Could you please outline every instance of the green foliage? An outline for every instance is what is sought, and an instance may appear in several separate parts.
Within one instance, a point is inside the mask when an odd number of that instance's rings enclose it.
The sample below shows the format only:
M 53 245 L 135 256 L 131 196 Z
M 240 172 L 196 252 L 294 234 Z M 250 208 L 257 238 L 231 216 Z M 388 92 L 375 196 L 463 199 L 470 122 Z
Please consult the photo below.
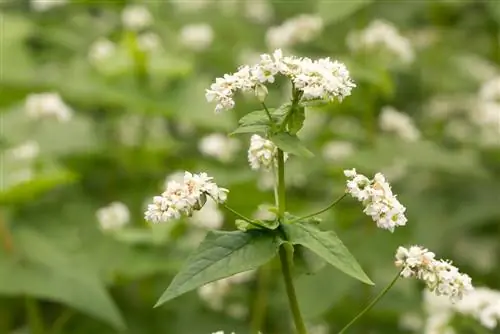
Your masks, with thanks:
M 270 139 L 274 144 L 285 152 L 305 158 L 310 158 L 314 156 L 312 152 L 308 150 L 306 146 L 302 142 L 296 135 L 292 135 L 288 133 L 282 132 L 277 134 L 270 137 Z

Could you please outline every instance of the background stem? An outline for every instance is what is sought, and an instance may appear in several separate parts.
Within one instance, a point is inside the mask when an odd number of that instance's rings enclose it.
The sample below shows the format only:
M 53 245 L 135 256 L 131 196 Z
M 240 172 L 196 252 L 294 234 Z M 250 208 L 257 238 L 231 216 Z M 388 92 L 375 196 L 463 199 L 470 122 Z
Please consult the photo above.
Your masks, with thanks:
M 261 331 L 264 321 L 265 321 L 268 292 L 268 286 L 270 277 L 271 263 L 268 263 L 260 268 L 258 271 L 257 284 L 257 293 L 254 302 L 252 315 L 251 326 L 251 333 L 257 334 Z
M 284 163 L 284 154 L 282 150 L 278 148 L 278 199 L 279 215 L 282 222 L 284 222 L 284 218 L 286 207 L 286 200 L 285 181 L 284 176 L 285 178 Z
M 42 318 L 38 307 L 37 302 L 34 298 L 27 296 L 25 298 L 25 305 L 27 318 L 31 334 L 44 334 L 44 327 Z

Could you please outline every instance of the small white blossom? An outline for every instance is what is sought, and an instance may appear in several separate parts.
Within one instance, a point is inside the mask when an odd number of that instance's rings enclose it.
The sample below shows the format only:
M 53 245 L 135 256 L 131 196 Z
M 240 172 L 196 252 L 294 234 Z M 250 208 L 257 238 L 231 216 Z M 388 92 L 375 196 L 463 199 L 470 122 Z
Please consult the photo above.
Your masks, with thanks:
M 278 74 L 288 77 L 293 83 L 296 89 L 301 92 L 301 100 L 336 100 L 341 101 L 351 94 L 351 90 L 356 86 L 351 79 L 348 71 L 344 64 L 325 58 L 314 60 L 308 58 L 290 57 L 284 57 L 279 49 L 271 55 L 262 53 L 260 62 L 252 66 L 241 66 L 238 71 L 232 74 L 225 74 L 222 78 L 218 78 L 206 91 L 205 95 L 208 102 L 217 101 L 215 112 L 233 109 L 235 105 L 233 97 L 237 91 L 248 92 L 254 90 L 258 84 L 274 83 Z
M 394 55 L 403 63 L 410 63 L 415 59 L 414 51 L 410 42 L 407 38 L 401 35 L 395 26 L 388 22 L 380 20 L 376 20 L 371 23 L 363 30 L 350 33 L 347 38 L 347 43 L 349 48 L 354 51 L 364 50 L 368 52 L 376 50 L 384 50 Z
M 245 0 L 244 5 L 245 3 L 245 8 L 244 12 L 247 18 L 254 22 L 263 24 L 268 22 L 272 19 L 274 15 L 273 8 L 268 0 Z
M 224 217 L 223 213 L 219 210 L 216 202 L 210 198 L 208 198 L 204 206 L 198 211 L 193 212 L 192 216 L 189 220 L 196 226 L 207 229 L 220 229 L 222 226 L 224 221 Z
M 401 276 L 405 278 L 416 278 L 424 282 L 429 290 L 439 296 L 448 296 L 451 302 L 456 302 L 462 299 L 464 295 L 473 290 L 471 279 L 467 274 L 460 273 L 457 267 L 453 266 L 449 261 L 435 259 L 435 254 L 420 246 L 412 246 L 409 248 L 399 247 L 395 256 L 396 260 L 395 265 L 401 269 Z
M 250 145 L 248 152 L 248 160 L 250 165 L 252 169 L 256 170 L 261 169 L 268 170 L 272 169 L 273 166 L 277 164 L 277 157 L 278 149 L 274 143 L 256 134 L 251 136 Z
M 321 33 L 323 29 L 323 21 L 321 17 L 317 15 L 305 14 L 301 14 L 282 23 L 282 25 L 269 28 L 266 34 L 266 41 L 268 46 L 273 49 L 278 48 L 287 48 L 300 43 L 305 43 L 311 41 Z
M 484 101 L 495 102 L 500 103 L 500 76 L 497 76 L 483 83 L 483 84 L 480 89 L 479 96 L 480 99 Z
M 120 229 L 124 226 L 129 223 L 130 218 L 130 214 L 128 209 L 126 205 L 120 202 L 113 202 L 107 206 L 99 209 L 96 212 L 96 216 L 99 223 L 100 227 L 103 231 L 114 230 Z
M 116 50 L 116 45 L 108 39 L 104 38 L 100 38 L 94 42 L 91 46 L 89 52 L 89 59 L 93 64 L 99 63 L 103 61 L 109 60 L 114 54 Z
M 61 6 L 67 3 L 67 0 L 31 0 L 31 8 L 36 11 L 39 12 L 43 12 L 51 9 L 57 7 Z
M 11 157 L 15 160 L 19 161 L 20 160 L 29 161 L 34 159 L 38 157 L 40 150 L 38 142 L 32 140 L 24 142 L 20 145 L 9 149 L 6 153 L 7 156 Z
M 332 162 L 336 162 L 341 161 L 351 156 L 354 152 L 354 146 L 351 142 L 343 141 L 330 141 L 325 144 L 323 148 L 323 156 L 325 160 Z
M 345 170 L 344 174 L 347 178 L 347 187 L 346 191 L 353 197 L 365 205 L 364 213 L 372 218 L 379 228 L 386 229 L 393 232 L 396 227 L 406 225 L 407 219 L 405 215 L 406 208 L 401 204 L 393 193 L 389 184 L 381 173 L 377 173 L 373 179 L 369 179 L 365 176 L 357 173 L 355 169 L 350 170 Z
M 153 22 L 153 18 L 147 7 L 140 5 L 130 5 L 123 9 L 121 17 L 124 27 L 134 31 L 141 30 L 150 26 Z
M 160 223 L 178 219 L 182 216 L 192 216 L 193 212 L 202 208 L 206 201 L 208 196 L 218 203 L 224 203 L 227 197 L 228 190 L 217 186 L 212 180 L 214 179 L 205 173 L 193 174 L 189 172 L 185 172 L 182 184 L 175 181 L 168 182 L 166 189 L 161 195 L 153 197 L 153 203 L 149 204 L 145 214 L 145 219 L 150 222 L 156 223 Z
M 35 119 L 52 118 L 56 118 L 58 121 L 63 122 L 69 121 L 72 115 L 72 111 L 62 100 L 58 93 L 41 93 L 37 94 L 31 94 L 26 98 L 25 105 L 25 110 L 29 118 Z
M 390 132 L 394 133 L 402 139 L 411 142 L 417 141 L 420 137 L 420 132 L 415 125 L 411 117 L 404 113 L 398 111 L 392 107 L 387 106 L 387 107 L 382 108 L 379 120 L 380 127 L 383 131 Z
M 137 41 L 138 47 L 141 51 L 146 52 L 150 52 L 155 50 L 159 48 L 161 44 L 159 36 L 157 34 L 150 32 L 145 33 L 141 34 L 137 37 Z
M 218 133 L 213 133 L 202 138 L 199 143 L 198 147 L 201 153 L 207 156 L 210 156 L 215 158 L 222 162 L 230 162 L 234 157 L 240 147 L 239 141 L 235 139 L 230 138 L 226 135 Z
M 208 48 L 212 44 L 214 37 L 214 33 L 212 28 L 209 24 L 202 23 L 198 24 L 190 24 L 183 27 L 180 32 L 179 37 L 184 46 L 194 51 L 202 51 Z

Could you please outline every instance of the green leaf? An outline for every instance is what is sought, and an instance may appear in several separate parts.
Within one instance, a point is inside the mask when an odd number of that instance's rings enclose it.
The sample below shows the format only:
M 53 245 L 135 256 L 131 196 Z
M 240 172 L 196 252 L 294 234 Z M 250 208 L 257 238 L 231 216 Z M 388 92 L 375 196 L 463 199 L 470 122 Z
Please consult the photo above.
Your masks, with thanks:
M 250 230 L 260 229 L 260 228 L 256 226 L 249 223 L 248 221 L 240 219 L 236 219 L 235 222 L 235 224 L 238 230 L 245 232 L 249 231 Z
M 320 231 L 315 225 L 298 223 L 286 224 L 283 226 L 287 235 L 287 240 L 293 244 L 301 245 L 309 249 L 321 257 L 336 268 L 349 275 L 367 284 L 373 285 L 374 284 L 366 274 L 353 256 L 338 237 L 333 231 Z
M 347 18 L 353 14 L 357 11 L 370 4 L 374 0 L 358 0 L 354 1 L 318 1 L 317 11 L 319 15 L 323 20 L 327 24 L 335 23 Z
M 238 122 L 239 122 L 240 126 L 245 126 L 264 125 L 269 126 L 270 124 L 269 118 L 265 110 L 258 110 L 249 113 L 240 118 Z M 275 109 L 272 108 L 268 110 L 272 113 Z
M 288 130 L 290 134 L 295 135 L 303 126 L 305 119 L 305 108 L 303 107 L 298 107 L 290 111 L 291 113 L 287 124 Z
M 315 155 L 310 151 L 305 146 L 296 135 L 292 135 L 288 133 L 279 133 L 272 136 L 271 135 L 270 140 L 285 152 L 299 156 L 310 158 Z
M 280 223 L 276 220 L 256 220 L 255 223 L 262 226 L 267 229 L 274 230 L 278 228 L 279 224 Z
M 263 125 L 246 125 L 238 127 L 237 129 L 229 134 L 229 136 L 232 136 L 237 134 L 256 133 L 260 133 L 264 134 L 268 132 L 270 130 L 270 126 L 262 124 Z
M 273 235 L 259 231 L 251 231 L 247 232 L 237 231 L 228 232 L 220 231 L 210 231 L 195 253 L 187 260 L 187 263 L 176 276 L 155 306 L 156 307 L 183 294 L 206 284 L 238 273 L 256 268 L 266 263 L 274 257 L 279 247 L 279 243 Z
M 325 266 L 326 261 L 321 258 L 306 247 L 300 245 L 296 245 L 294 253 L 294 266 L 295 274 L 299 275 L 304 274 L 308 275 L 315 274 Z

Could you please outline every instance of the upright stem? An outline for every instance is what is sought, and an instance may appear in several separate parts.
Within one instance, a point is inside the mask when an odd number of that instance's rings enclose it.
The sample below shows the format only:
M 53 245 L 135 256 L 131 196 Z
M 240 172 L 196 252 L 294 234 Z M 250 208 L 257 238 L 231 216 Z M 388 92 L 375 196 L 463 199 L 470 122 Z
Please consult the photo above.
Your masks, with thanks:
M 30 331 L 33 334 L 44 334 L 44 327 L 42 318 L 36 301 L 33 297 L 25 296 L 25 302 L 26 314 L 27 314 Z
M 291 272 L 291 266 L 293 263 L 292 259 L 293 255 L 288 247 L 282 246 L 279 251 L 281 266 L 288 298 L 294 321 L 296 329 L 299 334 L 308 334 L 303 320 L 300 311 L 294 287 L 293 280 Z
M 287 294 L 295 325 L 298 334 L 308 334 L 303 320 L 300 311 L 295 291 L 291 269 L 293 265 L 293 248 L 286 245 L 280 247 L 279 252 L 282 272 L 285 284 Z M 278 149 L 278 209 L 280 222 L 285 224 L 286 201 L 284 159 L 284 154 L 282 150 Z
M 380 292 L 367 306 L 342 329 L 338 332 L 338 334 L 342 334 L 346 332 L 346 331 L 349 327 L 366 313 L 373 308 L 374 305 L 392 288 L 399 278 L 400 276 L 401 270 L 395 277 L 389 284 L 389 285 Z

